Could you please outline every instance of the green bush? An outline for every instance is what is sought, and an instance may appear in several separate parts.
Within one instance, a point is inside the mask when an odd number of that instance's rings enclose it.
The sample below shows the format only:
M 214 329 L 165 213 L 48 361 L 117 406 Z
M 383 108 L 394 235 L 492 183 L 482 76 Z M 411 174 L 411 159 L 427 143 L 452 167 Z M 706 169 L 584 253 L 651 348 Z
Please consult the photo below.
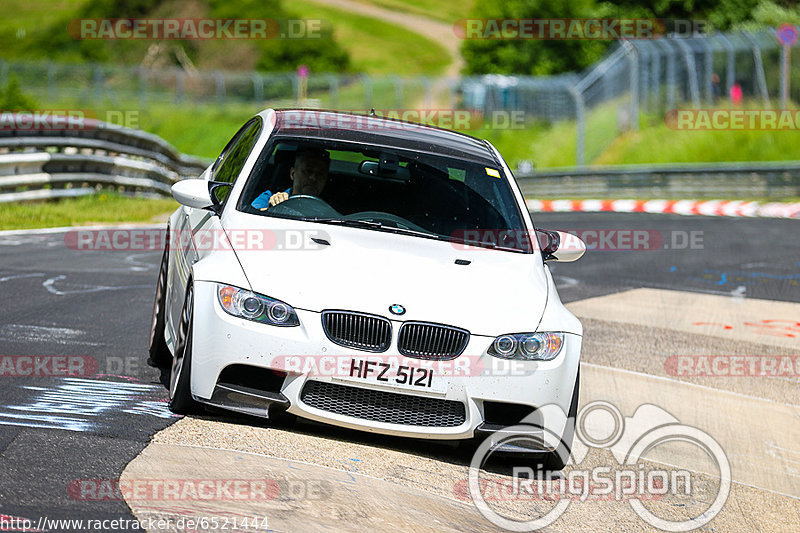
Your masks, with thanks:
M 36 101 L 23 93 L 16 77 L 11 75 L 5 88 L 0 84 L 0 111 L 32 111 L 38 107 Z

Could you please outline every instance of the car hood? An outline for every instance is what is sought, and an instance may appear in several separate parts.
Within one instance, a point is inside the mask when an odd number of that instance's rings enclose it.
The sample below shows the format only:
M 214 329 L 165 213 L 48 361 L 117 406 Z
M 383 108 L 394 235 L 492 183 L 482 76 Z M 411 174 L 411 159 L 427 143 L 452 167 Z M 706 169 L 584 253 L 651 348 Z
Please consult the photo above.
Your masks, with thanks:
M 504 333 L 534 331 L 543 314 L 547 299 L 547 282 L 539 254 L 527 254 L 463 246 L 453 243 L 374 230 L 267 217 L 236 212 L 225 223 L 233 247 L 253 291 L 284 301 L 296 308 L 319 312 L 326 309 L 350 310 L 379 315 L 395 320 L 419 320 L 446 324 L 464 328 L 476 335 L 495 336 Z M 252 244 L 252 240 L 235 234 L 241 231 L 264 235 L 263 246 Z M 404 306 L 407 312 L 401 316 L 390 314 L 389 307 L 395 304 Z M 315 242 L 312 238 L 323 239 L 330 244 Z

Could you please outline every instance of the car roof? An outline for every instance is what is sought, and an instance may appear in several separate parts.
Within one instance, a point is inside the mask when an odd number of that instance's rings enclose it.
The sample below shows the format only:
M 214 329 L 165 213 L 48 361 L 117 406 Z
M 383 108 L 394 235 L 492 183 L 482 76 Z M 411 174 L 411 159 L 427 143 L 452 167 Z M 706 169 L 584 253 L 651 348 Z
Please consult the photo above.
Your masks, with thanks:
M 493 166 L 498 164 L 489 146 L 483 141 L 465 134 L 430 126 L 382 117 L 323 110 L 293 109 L 275 110 L 276 118 L 274 131 L 276 135 L 294 136 L 351 142 L 429 153 L 469 160 Z

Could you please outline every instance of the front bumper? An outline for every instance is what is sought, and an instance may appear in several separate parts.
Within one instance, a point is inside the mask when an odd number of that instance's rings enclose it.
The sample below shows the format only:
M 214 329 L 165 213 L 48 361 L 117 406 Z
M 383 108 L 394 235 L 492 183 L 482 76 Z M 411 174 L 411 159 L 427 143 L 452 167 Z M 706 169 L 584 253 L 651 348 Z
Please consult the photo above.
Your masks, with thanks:
M 323 331 L 320 313 L 296 309 L 301 325 L 296 327 L 276 327 L 233 317 L 224 312 L 217 301 L 215 283 L 197 282 L 195 286 L 195 303 L 191 387 L 193 397 L 201 402 L 223 408 L 258 416 L 267 416 L 271 410 L 283 410 L 304 418 L 344 427 L 382 434 L 429 439 L 468 439 L 498 430 L 496 424 L 485 418 L 487 402 L 515 404 L 537 409 L 546 405 L 557 406 L 564 414 L 569 411 L 578 368 L 581 344 L 580 335 L 567 334 L 561 353 L 552 361 L 511 363 L 486 355 L 493 337 L 471 335 L 465 352 L 453 361 L 432 363 L 436 381 L 435 386 L 425 387 L 392 384 L 350 376 L 350 359 L 367 360 L 377 358 L 388 363 L 420 367 L 422 362 L 399 354 L 396 344 L 396 334 L 402 322 L 391 320 L 394 333 L 391 348 L 380 355 L 340 346 L 330 341 Z M 387 398 L 403 400 L 404 405 L 463 405 L 463 419 L 443 425 L 419 425 L 420 419 L 407 418 L 405 423 L 383 420 L 371 410 L 370 419 L 311 401 L 307 385 L 312 381 L 333 385 L 323 387 L 314 384 L 309 388 L 337 391 L 357 389 L 361 404 L 383 405 Z M 288 372 L 279 390 L 266 394 L 217 383 L 224 368 L 236 364 Z M 555 449 L 564 428 L 565 416 L 547 416 L 548 410 L 539 410 L 541 419 L 536 421 L 548 429 L 543 434 L 543 449 Z

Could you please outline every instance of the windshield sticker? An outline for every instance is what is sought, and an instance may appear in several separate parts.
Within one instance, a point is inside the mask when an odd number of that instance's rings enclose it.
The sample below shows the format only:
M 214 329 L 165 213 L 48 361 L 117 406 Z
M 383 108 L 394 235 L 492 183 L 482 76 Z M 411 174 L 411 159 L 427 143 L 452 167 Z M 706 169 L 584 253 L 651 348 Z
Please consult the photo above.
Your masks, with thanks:
M 493 177 L 497 178 L 501 178 L 499 171 L 495 169 L 487 167 L 485 167 L 486 174 Z

